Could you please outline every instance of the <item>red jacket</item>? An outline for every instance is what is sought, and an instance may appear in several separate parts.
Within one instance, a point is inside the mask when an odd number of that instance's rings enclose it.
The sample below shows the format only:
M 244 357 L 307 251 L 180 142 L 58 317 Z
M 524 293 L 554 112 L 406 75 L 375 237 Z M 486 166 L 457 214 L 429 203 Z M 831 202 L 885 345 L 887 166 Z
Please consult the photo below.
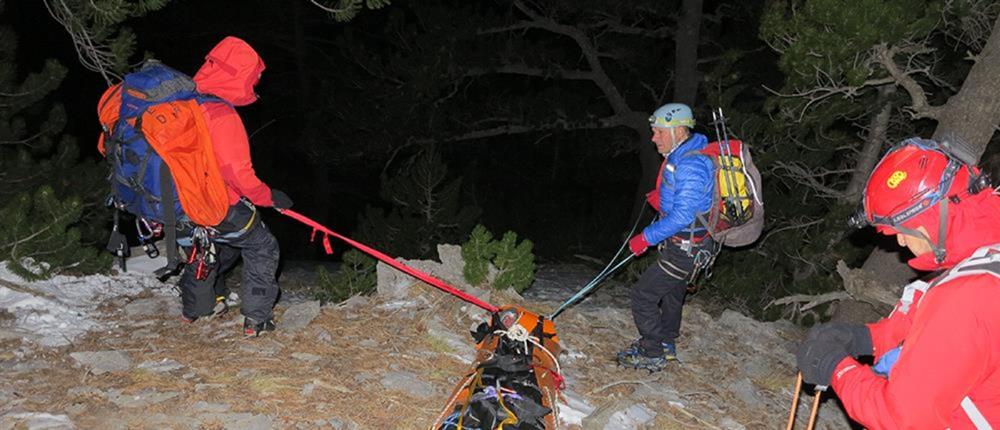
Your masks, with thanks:
M 903 299 L 887 318 L 869 325 L 876 361 L 886 352 L 902 344 L 901 353 L 886 380 L 849 357 L 840 362 L 833 374 L 832 386 L 851 417 L 870 429 L 970 429 L 975 427 L 961 404 L 967 396 L 985 419 L 996 427 L 1000 424 L 1000 278 L 985 274 L 959 277 L 943 282 L 924 292 L 919 288 L 909 288 Z M 976 248 L 966 250 L 973 245 L 981 246 L 1000 244 L 1000 228 L 996 217 L 1000 210 L 1000 198 L 987 192 L 967 198 L 965 203 L 951 206 L 949 218 L 948 258 L 943 268 L 968 260 Z M 919 257 L 912 263 L 927 263 Z
M 266 66 L 258 54 L 243 40 L 230 36 L 223 40 L 212 49 L 206 57 L 206 61 L 194 77 L 199 92 L 219 97 L 229 103 L 206 103 L 202 105 L 222 177 L 228 188 L 230 204 L 236 203 L 242 195 L 258 206 L 272 206 L 271 188 L 256 176 L 251 160 L 248 137 L 242 121 L 232 106 L 243 106 L 254 102 L 257 97 L 253 90 Z

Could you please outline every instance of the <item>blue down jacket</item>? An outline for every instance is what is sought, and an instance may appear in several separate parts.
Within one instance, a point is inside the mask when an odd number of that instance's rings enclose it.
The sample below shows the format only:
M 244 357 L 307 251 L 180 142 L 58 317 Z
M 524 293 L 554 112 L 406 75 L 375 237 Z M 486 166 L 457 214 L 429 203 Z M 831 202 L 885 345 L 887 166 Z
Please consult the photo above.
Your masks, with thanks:
M 714 176 L 715 168 L 712 161 L 708 157 L 692 152 L 704 149 L 708 143 L 706 136 L 694 132 L 690 138 L 667 155 L 665 168 L 660 172 L 662 176 L 658 190 L 660 206 L 659 219 L 648 226 L 642 231 L 649 245 L 656 245 L 670 237 L 682 232 L 699 231 L 705 230 L 702 226 L 696 228 L 692 226 L 698 214 L 707 212 L 711 209 L 715 185 Z

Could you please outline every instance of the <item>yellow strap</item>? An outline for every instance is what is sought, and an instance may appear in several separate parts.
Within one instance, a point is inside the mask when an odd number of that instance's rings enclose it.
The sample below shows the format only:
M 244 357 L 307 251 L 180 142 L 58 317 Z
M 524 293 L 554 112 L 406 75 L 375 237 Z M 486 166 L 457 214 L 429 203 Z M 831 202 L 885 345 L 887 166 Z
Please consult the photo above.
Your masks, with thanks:
M 503 430 L 504 425 L 509 424 L 515 424 L 519 422 L 518 418 L 505 404 L 502 397 L 502 393 L 498 387 L 496 392 L 499 405 L 507 412 L 508 416 L 501 422 L 497 428 L 499 430 Z
M 254 205 L 253 210 L 251 216 L 245 226 L 244 226 L 238 231 L 243 232 L 244 232 L 250 228 L 253 223 L 255 219 L 257 214 L 257 209 Z

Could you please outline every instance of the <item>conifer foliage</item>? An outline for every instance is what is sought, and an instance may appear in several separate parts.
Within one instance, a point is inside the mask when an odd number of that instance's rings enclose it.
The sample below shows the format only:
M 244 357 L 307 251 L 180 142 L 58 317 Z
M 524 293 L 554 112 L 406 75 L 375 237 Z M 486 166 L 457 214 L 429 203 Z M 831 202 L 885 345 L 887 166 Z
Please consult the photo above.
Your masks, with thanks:
M 88 69 L 100 73 L 110 85 L 125 72 L 135 51 L 136 36 L 130 29 L 121 25 L 128 19 L 142 16 L 165 7 L 172 0 L 43 0 L 50 15 L 63 26 L 72 39 L 82 65 Z
M 7 268 L 24 279 L 31 280 L 44 279 L 53 275 L 69 271 L 75 273 L 92 273 L 106 269 L 111 259 L 94 247 L 82 246 L 80 230 L 72 226 L 80 219 L 84 207 L 79 197 L 73 196 L 62 199 L 58 198 L 52 187 L 46 185 L 33 192 L 25 192 L 10 200 L 0 211 L 0 258 L 7 260 Z
M 88 237 L 93 243 L 96 230 L 103 228 L 103 223 L 83 222 L 89 218 L 96 217 L 96 209 L 108 187 L 96 162 L 80 162 L 78 146 L 72 137 L 62 134 L 66 121 L 66 113 L 63 106 L 48 99 L 65 77 L 66 69 L 54 60 L 47 60 L 39 71 L 23 74 L 16 63 L 17 38 L 9 28 L 0 28 L 0 261 L 4 261 L 11 270 L 27 279 L 37 279 L 68 271 L 88 273 L 109 267 L 110 257 L 99 253 L 96 246 L 81 243 L 81 237 Z
M 491 266 L 497 274 L 490 284 L 495 289 L 501 290 L 511 288 L 520 293 L 529 287 L 534 279 L 535 267 L 532 241 L 526 239 L 518 243 L 517 234 L 511 231 L 506 232 L 500 240 L 494 240 L 493 235 L 483 225 L 477 225 L 470 235 L 469 241 L 462 245 L 462 255 L 465 265 L 463 272 L 466 281 L 474 285 L 481 285 L 489 281 Z
M 430 148 L 412 156 L 390 174 L 382 174 L 381 197 L 389 206 L 389 211 L 369 206 L 360 222 L 359 238 L 394 256 L 408 258 L 436 258 L 436 245 L 443 243 L 456 243 L 470 231 L 481 211 L 478 207 L 462 201 L 462 178 L 449 178 L 448 168 L 434 148 Z
M 317 270 L 317 277 L 319 289 L 315 297 L 322 302 L 337 303 L 359 294 L 368 294 L 376 288 L 376 260 L 354 249 L 344 252 L 342 264 L 337 272 L 331 273 L 321 267 Z
M 332 15 L 335 20 L 339 22 L 344 22 L 352 20 L 359 12 L 365 8 L 374 10 L 380 9 L 392 3 L 390 0 L 309 0 L 316 6 Z

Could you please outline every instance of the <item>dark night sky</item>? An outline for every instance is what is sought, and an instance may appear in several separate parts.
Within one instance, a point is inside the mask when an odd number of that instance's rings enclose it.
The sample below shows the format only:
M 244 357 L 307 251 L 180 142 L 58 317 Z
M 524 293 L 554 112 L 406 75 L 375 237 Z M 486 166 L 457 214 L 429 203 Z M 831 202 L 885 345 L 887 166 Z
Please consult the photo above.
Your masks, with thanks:
M 572 133 L 546 137 L 541 144 L 538 135 L 525 138 L 498 138 L 491 141 L 445 148 L 444 155 L 453 174 L 461 174 L 474 192 L 473 201 L 484 209 L 482 222 L 499 234 L 510 228 L 535 241 L 537 252 L 544 258 L 564 259 L 577 252 L 600 256 L 611 252 L 631 224 L 631 202 L 637 178 L 634 155 L 609 151 L 600 160 L 576 150 L 581 135 Z M 239 110 L 249 133 L 254 133 L 251 146 L 258 175 L 269 185 L 286 190 L 296 201 L 298 209 L 323 220 L 338 230 L 352 233 L 366 204 L 379 205 L 378 188 L 382 162 L 333 165 L 328 169 L 327 187 L 319 190 L 300 168 L 309 156 L 298 136 L 295 111 L 288 108 L 295 93 L 296 70 L 285 46 L 292 30 L 286 24 L 294 12 L 288 7 L 287 16 L 263 16 L 248 2 L 237 8 L 232 1 L 176 1 L 166 9 L 128 23 L 137 32 L 139 52 L 144 51 L 182 71 L 194 73 L 206 52 L 226 34 L 244 38 L 260 52 L 268 66 L 258 90 L 262 100 Z M 25 72 L 38 69 L 45 58 L 54 58 L 69 68 L 69 75 L 53 97 L 66 105 L 70 116 L 66 132 L 78 137 L 86 156 L 98 157 L 91 142 L 97 135 L 95 104 L 106 85 L 99 75 L 80 66 L 68 35 L 46 12 L 41 2 L 18 2 L 6 5 L 3 17 L 12 21 L 21 41 L 18 62 Z M 307 22 L 305 28 L 314 39 L 335 39 L 348 25 L 360 29 L 384 24 L 387 11 L 368 11 L 349 24 L 338 24 L 304 1 L 298 15 Z M 283 244 L 285 255 L 297 258 L 321 258 L 315 246 L 304 244 L 308 231 L 271 213 L 268 220 Z M 596 200 L 607 209 L 599 220 L 594 220 L 592 206 L 579 204 L 588 199 Z M 600 238 L 591 223 L 599 223 Z M 553 168 L 553 159 L 559 159 L 562 164 Z

